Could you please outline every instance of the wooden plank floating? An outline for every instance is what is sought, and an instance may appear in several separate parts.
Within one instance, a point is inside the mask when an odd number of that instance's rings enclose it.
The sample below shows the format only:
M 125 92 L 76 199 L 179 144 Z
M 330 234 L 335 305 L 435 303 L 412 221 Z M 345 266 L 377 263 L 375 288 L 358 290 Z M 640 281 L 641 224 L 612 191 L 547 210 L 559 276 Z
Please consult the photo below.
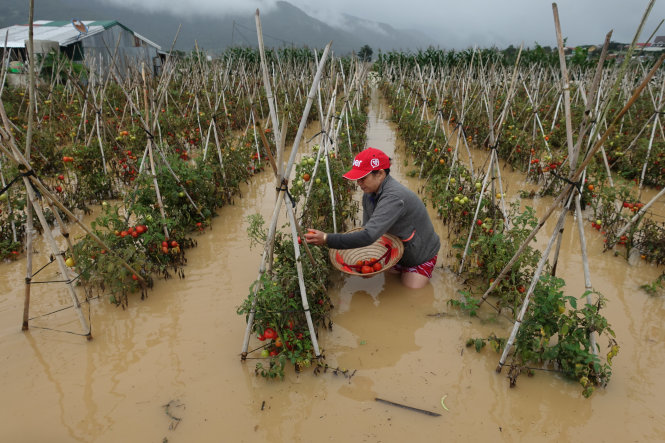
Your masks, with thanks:
M 375 400 L 376 401 L 390 405 L 395 406 L 413 411 L 432 416 L 441 416 L 441 414 L 434 412 L 402 404 L 383 399 L 376 397 Z

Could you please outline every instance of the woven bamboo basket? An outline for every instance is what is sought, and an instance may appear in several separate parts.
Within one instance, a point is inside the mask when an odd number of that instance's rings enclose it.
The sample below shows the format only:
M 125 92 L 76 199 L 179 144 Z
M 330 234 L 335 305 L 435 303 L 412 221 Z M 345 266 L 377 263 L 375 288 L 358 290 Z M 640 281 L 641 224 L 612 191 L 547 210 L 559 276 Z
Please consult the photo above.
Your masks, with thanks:
M 402 257 L 404 250 L 404 246 L 401 240 L 394 235 L 386 233 L 372 244 L 364 247 L 351 249 L 329 249 L 329 257 L 332 264 L 337 270 L 350 275 L 361 275 L 365 277 L 373 276 L 382 273 L 394 266 Z M 358 263 L 359 261 L 368 262 L 370 266 L 377 262 L 381 263 L 381 269 L 366 273 L 361 272 L 362 268 Z M 355 228 L 347 232 L 357 231 L 363 228 Z

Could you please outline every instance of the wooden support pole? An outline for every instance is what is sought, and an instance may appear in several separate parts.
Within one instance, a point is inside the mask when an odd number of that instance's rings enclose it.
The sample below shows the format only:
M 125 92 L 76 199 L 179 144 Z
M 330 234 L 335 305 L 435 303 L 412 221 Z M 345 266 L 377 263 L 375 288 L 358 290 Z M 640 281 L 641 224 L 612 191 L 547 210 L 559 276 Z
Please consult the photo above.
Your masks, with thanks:
M 323 53 L 310 89 L 289 159 L 285 171 L 284 177 L 288 177 L 294 164 L 295 158 L 305 127 L 323 69 L 325 65 L 332 42 L 329 42 L 325 48 Z M 280 189 L 273 213 L 261 263 L 259 267 L 259 281 L 266 268 L 266 259 L 269 255 L 274 239 L 278 218 L 278 216 L 285 192 L 280 185 Z M 243 341 L 241 355 L 241 359 L 245 360 L 247 353 L 251 331 L 253 326 L 255 310 L 256 299 L 255 297 L 247 319 L 247 325 Z M 255 288 L 254 292 L 255 296 L 261 288 L 258 283 Z M 280 183 L 285 185 L 289 182 L 283 177 Z
M 29 159 L 31 154 L 31 148 L 33 129 L 35 94 L 35 73 L 33 35 L 34 7 L 34 0 L 30 0 L 29 5 L 29 40 L 28 44 L 29 68 L 29 96 L 28 127 L 26 136 L 25 157 Z M 33 236 L 34 234 L 32 205 L 28 204 L 26 208 L 25 234 L 26 254 L 26 270 L 24 300 L 24 308 L 22 326 L 24 331 L 29 329 L 29 310 L 31 290 L 30 283 L 32 276 L 33 246 Z M 5 111 L 0 99 L 0 103 L 7 132 L 11 135 L 10 129 L 6 122 L 10 120 L 5 118 Z

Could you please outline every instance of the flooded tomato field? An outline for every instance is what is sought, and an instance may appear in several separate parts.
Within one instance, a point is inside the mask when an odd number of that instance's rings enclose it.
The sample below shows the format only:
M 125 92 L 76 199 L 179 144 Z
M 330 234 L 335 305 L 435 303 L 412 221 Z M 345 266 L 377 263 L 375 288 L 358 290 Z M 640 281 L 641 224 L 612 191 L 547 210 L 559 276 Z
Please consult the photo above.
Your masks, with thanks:
M 67 332 L 80 332 L 78 322 L 63 284 L 33 284 L 31 330 L 21 332 L 25 269 L 24 260 L 0 264 L 0 375 L 3 397 L 0 413 L 0 435 L 5 442 L 154 442 L 359 441 L 376 442 L 431 441 L 662 441 L 665 431 L 664 401 L 665 393 L 665 299 L 645 293 L 639 286 L 653 281 L 663 270 L 636 258 L 627 261 L 603 250 L 603 238 L 589 227 L 586 233 L 593 287 L 608 299 L 605 315 L 615 332 L 621 351 L 613 361 L 611 382 L 586 400 L 577 384 L 554 372 L 536 371 L 535 377 L 520 377 L 516 387 L 511 389 L 505 373 L 494 373 L 500 355 L 487 348 L 478 353 L 464 344 L 469 337 L 509 334 L 512 323 L 485 305 L 474 319 L 446 304 L 463 287 L 453 271 L 457 264 L 442 221 L 431 214 L 443 243 L 431 283 L 421 290 L 405 289 L 395 275 L 383 274 L 369 279 L 337 275 L 330 289 L 333 329 L 320 331 L 319 342 L 329 366 L 345 372 L 326 370 L 315 376 L 311 368 L 296 374 L 290 366 L 283 381 L 269 381 L 255 375 L 253 354 L 243 363 L 240 358 L 245 319 L 236 312 L 256 278 L 262 250 L 249 247 L 246 216 L 259 212 L 268 219 L 274 206 L 274 179 L 269 171 L 253 176 L 233 205 L 222 207 L 210 228 L 195 236 L 198 246 L 188 250 L 184 278 L 159 279 L 145 300 L 131 295 L 126 310 L 115 306 L 102 297 L 82 306 L 92 325 L 93 341 Z M 369 111 L 368 146 L 380 148 L 394 158 L 391 174 L 414 190 L 421 186 L 418 178 L 407 176 L 412 167 L 390 119 L 390 110 L 378 91 L 373 91 Z M 579 242 L 572 213 L 567 219 L 557 272 L 566 282 L 565 293 L 579 297 L 585 291 Z M 509 200 L 531 186 L 521 173 L 501 169 Z M 47 248 L 40 237 L 34 245 L 36 269 L 48 262 Z M 544 197 L 522 201 L 542 214 L 553 199 Z M 541 250 L 555 225 L 554 216 L 539 234 L 537 244 Z M 34 278 L 40 281 L 59 280 L 52 264 Z M 476 149 L 473 163 L 482 165 L 488 152 Z M 377 398 L 423 410 L 419 411 L 379 402 Z M 665 213 L 660 202 L 654 212 Z M 608 343 L 599 343 L 604 354 Z

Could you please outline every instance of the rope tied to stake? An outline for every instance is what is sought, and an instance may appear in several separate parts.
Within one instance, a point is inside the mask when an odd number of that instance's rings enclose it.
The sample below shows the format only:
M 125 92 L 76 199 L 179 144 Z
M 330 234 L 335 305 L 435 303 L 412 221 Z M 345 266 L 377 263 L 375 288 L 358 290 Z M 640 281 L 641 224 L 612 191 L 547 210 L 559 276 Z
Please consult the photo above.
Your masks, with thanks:
M 142 128 L 147 135 L 147 136 L 150 140 L 154 141 L 155 138 L 153 134 L 145 128 Z
M 20 179 L 24 177 L 36 176 L 36 175 L 32 169 L 26 172 L 20 172 L 1 190 L 0 191 L 0 195 L 4 194 L 12 185 Z M 40 194 L 35 190 L 39 198 L 41 198 L 41 194 Z
M 324 134 L 329 141 L 330 141 L 331 145 L 334 145 L 334 141 L 333 140 L 327 132 L 323 130 L 320 131 L 312 136 L 308 141 L 307 139 L 307 143 L 311 142 L 313 139 L 320 135 Z
M 82 273 L 78 274 L 74 278 L 66 280 L 58 280 L 36 281 L 31 281 L 37 274 L 43 270 L 48 266 L 55 261 L 55 259 L 52 254 L 50 257 L 50 261 L 43 266 L 35 272 L 33 273 L 31 277 L 25 277 L 25 283 L 29 285 L 32 284 L 63 283 L 70 284 L 80 279 Z M 61 252 L 57 255 L 65 256 L 65 252 Z
M 555 177 L 571 185 L 581 194 L 582 192 L 582 182 L 581 178 L 576 182 L 574 182 L 563 176 L 558 174 L 554 171 L 550 170 L 550 173 Z
M 499 141 L 498 138 L 494 145 L 487 147 L 491 150 L 498 150 Z
M 276 191 L 278 192 L 282 191 L 285 192 L 289 199 L 291 203 L 293 208 L 295 208 L 296 204 L 294 199 L 292 195 L 290 194 L 286 180 L 283 180 L 280 187 L 276 187 Z

